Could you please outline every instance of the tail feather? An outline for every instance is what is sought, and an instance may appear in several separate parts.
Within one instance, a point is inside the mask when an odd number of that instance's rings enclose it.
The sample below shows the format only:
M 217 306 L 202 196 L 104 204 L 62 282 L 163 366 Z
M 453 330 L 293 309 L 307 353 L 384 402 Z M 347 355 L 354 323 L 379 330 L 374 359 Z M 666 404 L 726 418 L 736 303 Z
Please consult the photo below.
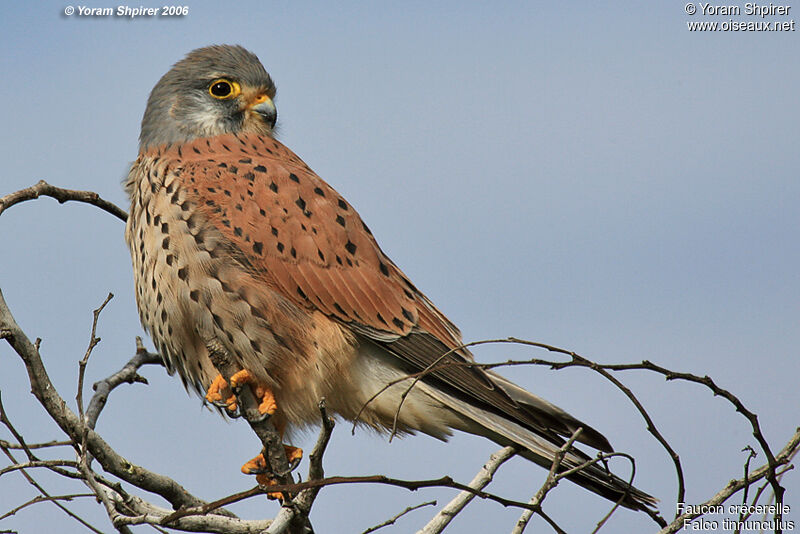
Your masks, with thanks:
M 516 446 L 521 456 L 549 470 L 556 453 L 566 441 L 552 432 L 543 437 L 502 415 L 481 408 L 447 393 L 422 381 L 415 385 L 461 416 L 464 424 L 461 430 L 486 437 L 503 446 Z M 567 477 L 579 485 L 605 498 L 634 510 L 644 510 L 654 506 L 657 499 L 631 485 L 626 481 L 611 473 L 602 465 L 595 463 Z M 606 452 L 614 451 L 607 440 L 601 434 L 550 403 L 525 391 L 499 375 L 492 373 L 492 377 L 513 398 L 527 409 L 536 410 L 538 416 L 558 421 L 554 428 L 563 429 L 558 434 L 569 436 L 580 427 L 582 431 L 577 440 Z M 561 473 L 592 459 L 573 446 L 563 458 L 560 468 Z

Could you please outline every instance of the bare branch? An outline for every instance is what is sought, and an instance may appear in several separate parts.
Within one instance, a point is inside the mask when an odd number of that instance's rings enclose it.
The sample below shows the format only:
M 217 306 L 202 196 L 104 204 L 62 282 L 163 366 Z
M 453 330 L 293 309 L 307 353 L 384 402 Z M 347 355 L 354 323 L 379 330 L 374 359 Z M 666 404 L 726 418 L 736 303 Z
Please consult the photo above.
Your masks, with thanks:
M 435 479 L 413 480 L 396 479 L 382 475 L 368 475 L 364 476 L 334 476 L 316 480 L 310 480 L 293 484 L 269 486 L 268 488 L 256 487 L 232 496 L 225 498 L 225 504 L 229 504 L 268 492 L 287 492 L 294 493 L 311 488 L 319 488 L 332 485 L 349 484 L 380 484 L 403 488 L 411 491 L 431 487 L 442 487 L 451 488 L 472 493 L 479 498 L 494 501 L 506 507 L 515 507 L 525 509 L 531 508 L 529 504 L 509 499 L 490 493 L 474 489 L 465 484 L 454 481 L 451 477 L 446 476 Z
M 454 517 L 464 509 L 474 498 L 476 494 L 471 491 L 462 491 L 433 517 L 417 534 L 438 534 L 446 528 Z M 516 451 L 514 447 L 508 446 L 492 454 L 487 462 L 468 485 L 473 490 L 481 490 L 491 482 L 494 475 L 502 464 L 515 455 Z
M 28 444 L 24 447 L 20 444 L 16 443 L 11 443 L 4 440 L 0 440 L 0 447 L 4 448 L 13 449 L 23 449 L 25 448 L 33 450 L 34 449 L 54 447 L 63 446 L 71 446 L 73 442 L 69 441 L 61 441 L 53 440 L 48 442 Z
M 73 460 L 37 460 L 23 463 L 19 463 L 8 466 L 4 468 L 0 469 L 0 477 L 7 473 L 23 469 L 32 468 L 38 468 L 43 467 L 48 468 L 56 466 L 78 468 L 78 464 Z
M 163 365 L 163 361 L 159 354 L 151 353 L 146 350 L 140 337 L 136 336 L 136 353 L 119 371 L 108 377 L 93 384 L 94 393 L 86 411 L 86 423 L 89 428 L 94 429 L 98 418 L 107 401 L 109 394 L 118 386 L 124 383 L 139 383 L 148 384 L 147 380 L 137 373 L 142 366 L 150 364 Z
M 94 494 L 87 493 L 85 494 L 74 494 L 50 496 L 39 495 L 20 505 L 14 508 L 0 517 L 1 520 L 14 515 L 23 509 L 34 504 L 45 502 L 52 502 L 63 501 L 70 502 L 77 498 L 87 498 L 85 497 L 95 498 Z M 0 531 L 1 532 L 7 532 L 5 531 Z
M 83 458 L 85 455 L 85 450 L 87 435 L 89 427 L 86 423 L 83 400 L 83 388 L 86 368 L 89 359 L 96 345 L 100 342 L 100 338 L 96 336 L 98 322 L 100 314 L 113 297 L 113 294 L 109 292 L 105 299 L 99 307 L 93 311 L 93 318 L 89 342 L 83 358 L 79 362 L 79 370 L 76 400 L 79 412 L 79 417 L 84 427 L 82 435 L 80 453 Z M 90 477 L 91 473 L 86 476 Z
M 41 179 L 38 183 L 30 187 L 8 194 L 0 198 L 0 215 L 8 208 L 14 205 L 25 201 L 37 199 L 41 196 L 47 196 L 55 199 L 62 204 L 68 201 L 74 201 L 86 203 L 93 205 L 113 215 L 124 222 L 127 220 L 127 213 L 116 205 L 103 199 L 96 192 L 65 189 L 53 186 Z
M 541 504 L 544 500 L 548 492 L 557 485 L 559 481 L 558 474 L 564 457 L 582 431 L 580 426 L 562 447 L 555 454 L 546 480 L 529 502 L 534 508 L 524 510 L 511 533 L 514 534 L 522 534 L 527 526 L 534 513 L 541 510 Z
M 398 519 L 407 514 L 411 512 L 426 506 L 436 506 L 437 501 L 433 500 L 408 507 L 404 510 L 391 518 L 362 532 L 362 534 L 369 534 L 384 527 L 389 526 L 395 524 Z
M 214 513 L 202 516 L 190 516 L 182 517 L 170 522 L 169 528 L 189 532 L 201 532 L 225 534 L 260 534 L 271 524 L 272 520 L 244 520 L 236 517 Z M 156 506 L 134 495 L 130 495 L 123 498 L 114 492 L 108 492 L 108 498 L 116 509 L 124 509 L 127 514 L 117 516 L 116 522 L 121 525 L 149 525 L 155 527 L 164 523 L 166 518 L 172 515 L 173 511 Z

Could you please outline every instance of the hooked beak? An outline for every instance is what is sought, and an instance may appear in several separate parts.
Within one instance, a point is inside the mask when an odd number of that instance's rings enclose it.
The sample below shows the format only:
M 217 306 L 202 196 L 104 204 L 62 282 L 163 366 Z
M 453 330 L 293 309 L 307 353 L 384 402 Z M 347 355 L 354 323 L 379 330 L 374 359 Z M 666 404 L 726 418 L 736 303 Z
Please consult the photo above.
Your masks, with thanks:
M 277 118 L 277 111 L 273 102 L 267 95 L 261 94 L 256 97 L 248 108 L 250 110 L 260 115 L 265 122 L 269 125 L 270 129 L 274 128 Z

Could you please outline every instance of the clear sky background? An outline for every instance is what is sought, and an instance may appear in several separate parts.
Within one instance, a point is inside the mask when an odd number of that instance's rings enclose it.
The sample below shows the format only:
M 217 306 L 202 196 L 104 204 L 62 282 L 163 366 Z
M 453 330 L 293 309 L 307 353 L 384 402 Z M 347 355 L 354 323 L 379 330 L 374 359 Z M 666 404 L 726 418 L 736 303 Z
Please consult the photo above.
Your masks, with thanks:
M 279 137 L 357 208 L 389 255 L 472 340 L 515 336 L 562 346 L 603 362 L 635 362 L 646 358 L 673 369 L 711 375 L 757 413 L 773 449 L 780 449 L 800 423 L 800 328 L 800 203 L 800 33 L 688 32 L 686 20 L 760 20 L 746 17 L 689 17 L 682 2 L 460 2 L 358 2 L 190 2 L 185 18 L 66 18 L 64 2 L 0 3 L 2 134 L 0 196 L 44 179 L 57 186 L 93 190 L 127 210 L 121 182 L 137 152 L 138 127 L 150 89 L 170 66 L 194 48 L 216 43 L 240 43 L 258 55 L 278 85 Z M 100 343 L 90 361 L 87 384 L 115 371 L 134 354 L 134 336 L 141 335 L 122 223 L 96 208 L 42 199 L 12 208 L 0 218 L 0 286 L 19 323 L 31 337 L 41 337 L 44 361 L 62 396 L 74 405 L 78 366 L 89 338 L 92 311 L 111 290 L 116 296 L 99 320 Z M 226 422 L 184 392 L 179 380 L 152 366 L 142 372 L 151 382 L 115 390 L 97 428 L 128 460 L 172 477 L 208 500 L 253 487 L 238 467 L 260 450 L 257 439 L 243 422 Z M 757 446 L 743 417 L 703 388 L 639 372 L 622 375 L 683 459 L 689 503 L 706 500 L 743 471 L 745 445 Z M 614 387 L 588 370 L 515 367 L 503 373 L 600 429 L 616 448 L 637 457 L 637 485 L 660 498 L 664 515 L 673 514 L 677 484 L 671 462 L 629 402 Z M 339 423 L 325 460 L 328 475 L 382 474 L 409 479 L 449 476 L 467 482 L 497 447 L 487 440 L 461 435 L 444 444 L 425 436 L 392 441 Z M 322 490 L 311 517 L 320 532 L 360 532 L 413 504 L 455 496 L 452 490 L 409 492 L 394 487 L 337 487 Z M 9 416 L 30 442 L 61 437 L 32 396 L 20 359 L 3 342 L 0 346 L 0 388 Z M 566 482 L 549 495 L 545 510 L 569 532 L 588 532 L 609 507 L 605 501 Z M 476 502 L 455 520 L 448 533 L 509 532 L 520 513 L 490 502 Z M 84 533 L 84 529 L 50 504 L 40 504 L 0 523 L 0 531 Z M 518 500 L 527 500 L 545 479 L 545 471 L 519 458 L 504 466 L 490 490 Z M 0 477 L 0 509 L 7 510 L 36 495 L 18 473 Z M 644 515 L 620 510 L 607 532 L 653 532 L 655 525 Z M 475 350 L 481 362 L 550 354 L 498 345 Z M 278 505 L 259 498 L 232 508 L 245 517 L 272 517 Z M 800 521 L 800 475 L 791 472 L 784 480 L 792 520 Z M 88 500 L 70 506 L 108 533 L 113 531 L 100 506 Z M 429 507 L 405 517 L 384 532 L 414 532 L 434 513 Z M 54 494 L 84 490 L 38 471 L 42 483 Z M 537 519 L 530 532 L 550 530 Z M 314 434 L 298 443 L 310 450 Z

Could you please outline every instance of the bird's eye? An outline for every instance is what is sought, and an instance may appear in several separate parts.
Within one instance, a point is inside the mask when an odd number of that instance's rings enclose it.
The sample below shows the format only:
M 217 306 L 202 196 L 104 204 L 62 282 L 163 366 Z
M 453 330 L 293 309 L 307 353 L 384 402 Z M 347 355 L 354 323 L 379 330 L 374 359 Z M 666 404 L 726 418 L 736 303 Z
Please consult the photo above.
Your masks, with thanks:
M 226 79 L 217 79 L 210 84 L 209 89 L 209 94 L 213 97 L 219 99 L 229 99 L 238 96 L 241 90 L 239 84 L 233 81 Z

